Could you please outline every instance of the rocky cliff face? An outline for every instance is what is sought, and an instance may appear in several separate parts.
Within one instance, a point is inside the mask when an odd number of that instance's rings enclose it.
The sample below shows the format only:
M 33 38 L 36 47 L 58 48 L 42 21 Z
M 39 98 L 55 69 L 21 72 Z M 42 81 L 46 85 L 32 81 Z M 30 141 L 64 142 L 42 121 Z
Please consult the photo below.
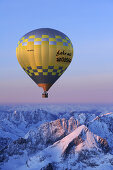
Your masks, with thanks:
M 38 151 L 43 149 L 51 145 L 55 142 L 61 139 L 76 129 L 79 125 L 78 121 L 76 121 L 72 116 L 69 120 L 63 119 L 58 119 L 54 121 L 49 122 L 42 124 L 38 129 L 38 127 L 31 130 L 26 134 L 24 138 L 18 138 L 18 139 L 11 142 L 7 145 L 4 141 L 7 138 L 2 138 L 2 143 L 4 142 L 4 146 L 1 151 L 1 152 L 3 156 L 1 156 L 1 162 L 5 159 L 5 155 L 9 155 L 10 156 L 18 154 L 23 154 L 26 149 L 28 153 L 28 154 L 35 153 Z
M 35 129 L 28 132 L 25 136 L 25 138 L 31 140 L 33 143 L 33 141 L 37 141 L 37 143 L 40 141 L 42 141 L 43 144 L 47 146 L 54 143 L 55 142 L 61 139 L 74 130 L 79 126 L 79 122 L 72 117 L 68 120 L 64 118 L 62 119 L 58 119 L 54 121 L 48 122 L 44 124 L 43 124 L 37 129 L 36 127 Z

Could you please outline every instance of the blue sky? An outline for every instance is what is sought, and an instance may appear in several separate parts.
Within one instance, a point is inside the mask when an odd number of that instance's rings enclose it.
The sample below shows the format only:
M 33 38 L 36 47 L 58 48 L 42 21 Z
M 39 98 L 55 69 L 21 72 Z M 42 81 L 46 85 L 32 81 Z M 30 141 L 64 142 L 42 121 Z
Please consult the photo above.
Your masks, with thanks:
M 113 0 L 72 0 L 68 1 L 64 0 L 31 0 L 21 0 L 17 1 L 13 0 L 0 0 L 0 48 L 0 103 L 9 103 L 20 102 L 24 103 L 31 102 L 65 102 L 88 103 L 113 103 Z M 42 91 L 26 74 L 19 65 L 16 56 L 16 45 L 21 36 L 30 31 L 42 27 L 48 28 L 53 28 L 65 33 L 72 41 L 74 48 L 74 57 L 72 63 L 66 71 L 58 81 L 52 87 L 49 92 L 49 98 L 46 100 L 41 98 Z

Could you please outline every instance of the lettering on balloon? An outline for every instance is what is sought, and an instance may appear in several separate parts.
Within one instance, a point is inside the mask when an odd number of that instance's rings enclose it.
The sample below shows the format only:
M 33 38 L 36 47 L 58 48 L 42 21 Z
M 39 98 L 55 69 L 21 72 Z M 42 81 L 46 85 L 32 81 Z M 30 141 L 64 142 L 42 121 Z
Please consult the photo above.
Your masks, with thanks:
M 70 63 L 71 62 L 71 58 L 61 57 L 59 57 L 55 59 L 57 60 L 55 61 L 60 62 L 69 62 Z
M 30 50 L 26 50 L 29 51 L 35 51 L 32 49 Z
M 73 54 L 63 51 L 65 50 L 62 51 L 58 50 L 56 56 L 63 55 L 71 56 Z
M 64 50 L 62 51 L 58 50 L 56 56 L 56 61 L 59 62 L 69 62 L 70 63 L 71 62 L 71 58 L 68 58 L 73 55 L 71 54 L 73 53 L 65 52 Z M 66 56 L 68 57 L 63 57 Z M 62 55 L 63 55 L 63 56 L 62 56 Z

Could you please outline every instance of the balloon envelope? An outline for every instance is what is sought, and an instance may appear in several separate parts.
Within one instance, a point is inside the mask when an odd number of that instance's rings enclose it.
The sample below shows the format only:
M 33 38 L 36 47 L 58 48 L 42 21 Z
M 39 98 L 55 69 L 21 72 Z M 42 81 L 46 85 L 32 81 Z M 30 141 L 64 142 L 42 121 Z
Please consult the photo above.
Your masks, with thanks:
M 47 28 L 41 28 L 32 31 L 24 35 L 19 41 L 17 46 L 16 51 L 17 58 L 21 66 L 24 70 L 36 84 L 44 89 L 44 91 L 48 91 L 49 89 L 55 82 L 63 73 L 66 70 L 70 63 L 72 59 L 73 55 L 73 49 L 72 44 L 69 38 L 63 33 L 59 31 L 53 29 Z

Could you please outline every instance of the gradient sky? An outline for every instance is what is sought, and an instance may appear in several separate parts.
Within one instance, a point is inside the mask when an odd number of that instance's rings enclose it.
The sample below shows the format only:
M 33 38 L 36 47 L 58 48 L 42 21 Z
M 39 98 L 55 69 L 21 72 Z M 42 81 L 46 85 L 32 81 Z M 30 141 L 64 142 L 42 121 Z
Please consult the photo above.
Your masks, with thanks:
M 96 103 L 113 103 L 113 0 L 53 0 L 21 0 L 17 1 L 13 0 L 0 0 L 0 103 L 23 103 L 38 102 L 42 103 L 47 102 L 57 102 Z M 42 89 L 37 86 L 27 75 L 22 69 L 19 64 L 16 58 L 16 47 L 17 43 L 21 36 L 30 31 L 41 27 L 49 28 L 53 28 L 65 33 L 72 41 L 74 48 L 74 57 L 69 67 L 59 80 L 53 85 L 49 91 L 49 99 L 42 99 L 41 97 Z

